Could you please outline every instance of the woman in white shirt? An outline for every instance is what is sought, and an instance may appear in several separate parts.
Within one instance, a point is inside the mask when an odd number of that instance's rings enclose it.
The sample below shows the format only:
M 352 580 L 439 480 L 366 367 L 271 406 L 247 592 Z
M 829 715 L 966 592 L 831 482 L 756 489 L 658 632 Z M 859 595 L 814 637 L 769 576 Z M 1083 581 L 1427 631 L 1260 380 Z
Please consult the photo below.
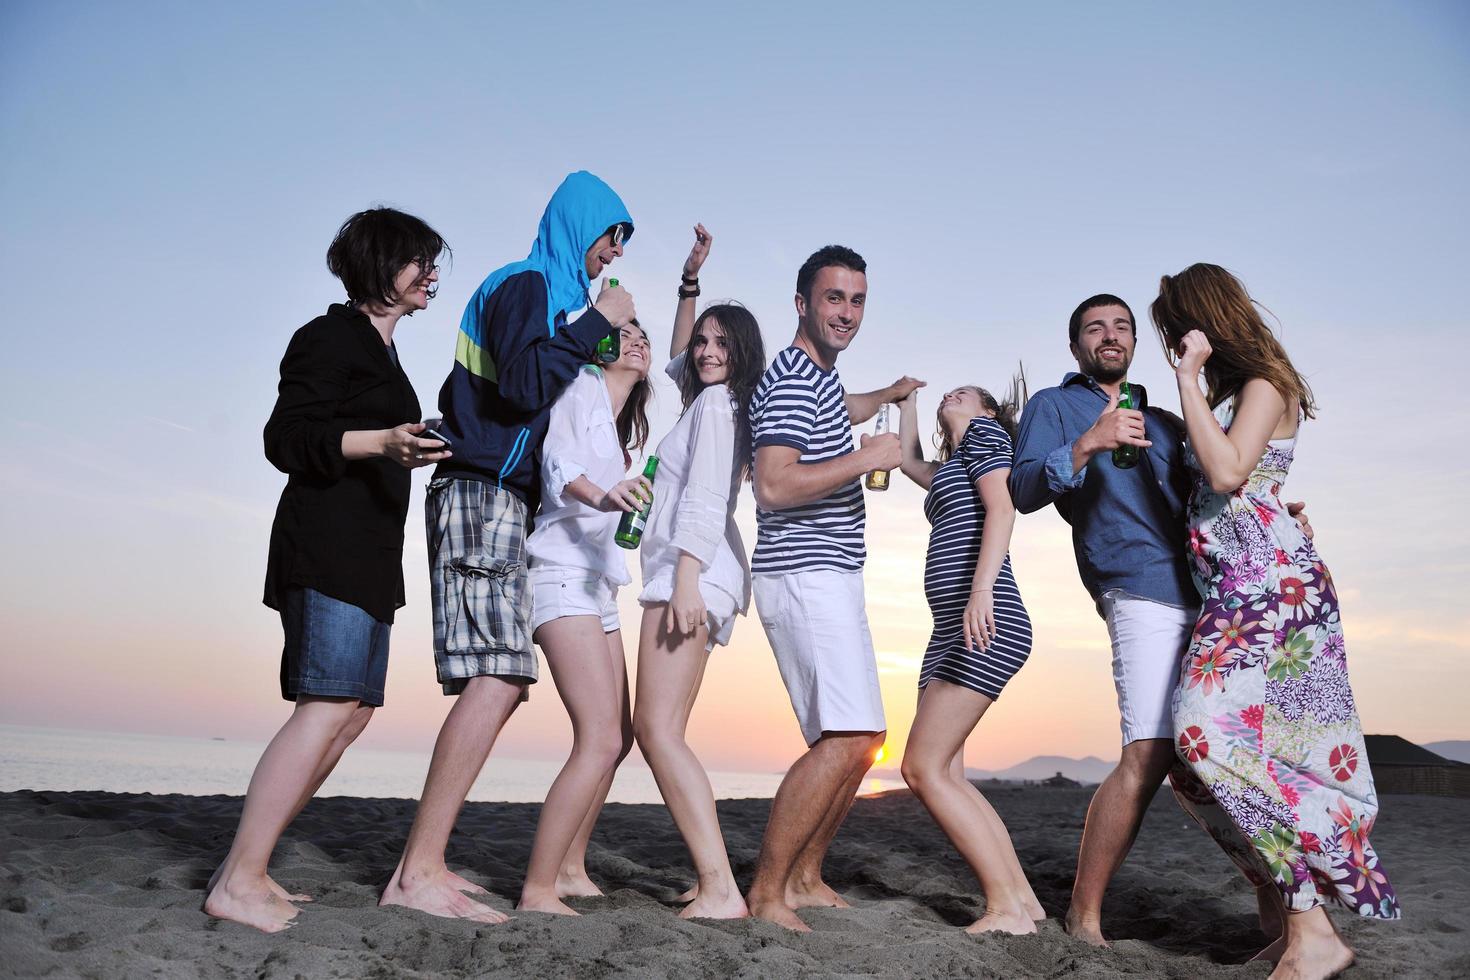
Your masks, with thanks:
M 543 804 L 518 909 L 575 915 L 562 898 L 602 894 L 585 874 L 585 848 L 617 767 L 633 744 L 625 659 L 616 604 L 617 589 L 631 582 L 624 553 L 613 537 L 622 514 L 642 507 L 652 489 L 642 476 L 624 480 L 633 449 L 642 449 L 647 437 L 646 403 L 650 394 L 648 337 L 635 322 L 621 329 L 621 358 L 604 368 L 588 365 L 555 401 L 543 447 L 541 507 L 527 545 L 533 602 L 533 640 L 541 646 L 558 691 L 570 715 L 574 733 L 573 751 L 551 787 Z
M 634 727 L 637 740 L 688 848 L 699 878 L 682 917 L 739 918 L 749 914 L 730 868 L 707 775 L 685 740 L 686 728 L 710 650 L 729 641 L 736 617 L 748 609 L 752 578 L 734 516 L 739 490 L 750 466 L 747 406 L 766 365 L 758 323 L 745 307 L 728 303 L 711 306 L 695 319 L 699 272 L 712 239 L 702 225 L 695 228 L 696 243 L 685 263 L 667 373 L 678 382 L 685 412 L 658 448 L 657 494 L 642 542 L 643 593 Z

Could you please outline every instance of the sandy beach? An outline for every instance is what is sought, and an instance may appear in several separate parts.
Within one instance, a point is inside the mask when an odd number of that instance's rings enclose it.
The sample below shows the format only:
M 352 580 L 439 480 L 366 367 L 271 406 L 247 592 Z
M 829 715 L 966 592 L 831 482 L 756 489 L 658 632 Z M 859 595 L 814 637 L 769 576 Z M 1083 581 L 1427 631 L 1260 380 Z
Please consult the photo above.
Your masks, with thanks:
M 1191 825 L 1165 789 L 1154 802 L 1130 860 L 1119 874 L 1104 913 L 1114 948 L 1096 951 L 1068 938 L 1055 917 L 1064 912 L 1089 789 L 1016 788 L 986 791 L 1013 833 L 1020 856 L 1050 916 L 1036 937 L 966 936 L 961 930 L 981 909 L 974 879 L 916 801 L 906 791 L 858 800 L 827 861 L 828 878 L 856 907 L 803 911 L 814 932 L 802 937 L 762 922 L 679 921 L 672 901 L 691 881 L 685 852 L 665 808 L 654 805 L 609 805 L 594 837 L 588 868 L 607 895 L 571 903 L 585 914 L 574 919 L 527 913 L 493 928 L 376 906 L 377 893 L 394 865 L 413 812 L 413 801 L 338 797 L 315 800 L 286 833 L 271 869 L 280 883 L 315 895 L 288 932 L 273 937 L 204 916 L 201 888 L 229 844 L 240 798 L 23 791 L 0 795 L 0 927 L 0 975 L 28 977 L 424 977 L 515 976 L 780 977 L 873 976 L 1239 978 L 1267 976 L 1267 966 L 1239 964 L 1265 942 L 1255 928 L 1252 895 L 1226 859 Z M 1404 905 L 1404 920 L 1387 923 L 1333 915 L 1360 956 L 1350 978 L 1470 977 L 1470 935 L 1463 897 L 1470 886 L 1470 856 L 1460 842 L 1470 821 L 1470 800 L 1388 795 L 1374 838 Z M 450 849 L 451 864 L 493 891 L 496 907 L 510 911 L 529 852 L 537 805 L 470 803 Z M 748 883 L 770 801 L 750 799 L 718 804 L 732 860 L 743 887 Z

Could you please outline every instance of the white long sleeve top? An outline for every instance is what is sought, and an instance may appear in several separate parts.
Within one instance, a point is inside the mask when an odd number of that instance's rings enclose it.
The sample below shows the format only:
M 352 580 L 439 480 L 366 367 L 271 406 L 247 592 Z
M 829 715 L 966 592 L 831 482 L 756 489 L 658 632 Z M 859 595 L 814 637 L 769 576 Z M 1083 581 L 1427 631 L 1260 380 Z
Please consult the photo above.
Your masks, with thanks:
M 532 567 L 548 565 L 586 569 L 621 587 L 631 581 L 624 550 L 613 540 L 621 512 L 603 512 L 565 493 L 567 486 L 582 475 L 604 492 L 626 476 L 625 458 L 618 437 L 610 396 L 600 370 L 591 366 L 585 367 L 552 405 L 548 431 L 542 446 L 542 503 L 526 545 Z
M 728 387 L 719 383 L 702 391 L 659 445 L 654 503 L 641 545 L 643 588 L 640 601 L 666 602 L 672 594 L 674 574 L 680 555 L 687 553 L 700 561 L 702 585 L 712 585 L 735 599 L 742 614 L 749 608 L 751 577 L 746 553 L 734 516 L 738 504 L 742 467 L 736 457 L 736 416 Z M 665 370 L 676 378 L 684 355 L 678 356 Z

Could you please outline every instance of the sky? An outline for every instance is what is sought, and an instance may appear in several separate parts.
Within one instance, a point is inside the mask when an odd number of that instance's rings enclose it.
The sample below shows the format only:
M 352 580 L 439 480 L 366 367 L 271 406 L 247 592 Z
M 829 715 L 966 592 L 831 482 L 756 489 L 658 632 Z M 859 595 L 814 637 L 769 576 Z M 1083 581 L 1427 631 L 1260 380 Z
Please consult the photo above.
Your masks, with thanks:
M 527 254 L 546 198 L 570 169 L 592 169 L 621 193 L 638 228 L 616 272 L 662 350 L 694 221 L 714 233 L 701 301 L 738 298 L 756 313 L 771 353 L 792 338 L 794 275 L 805 255 L 831 241 L 855 247 L 870 263 L 864 327 L 837 365 L 849 391 L 875 389 L 906 373 L 929 381 L 919 409 L 929 419 L 939 392 L 966 382 L 1001 388 L 1018 362 L 1038 388 L 1070 370 L 1065 319 L 1083 296 L 1117 292 L 1143 317 L 1161 276 L 1202 260 L 1232 268 L 1276 317 L 1286 347 L 1317 393 L 1321 417 L 1304 428 L 1286 496 L 1305 501 L 1340 592 L 1352 677 L 1365 729 L 1423 741 L 1470 737 L 1464 709 L 1470 624 L 1460 589 L 1467 571 L 1463 377 L 1470 236 L 1470 10 L 1458 2 L 1185 4 L 495 5 L 434 3 L 54 4 L 13 0 L 0 8 L 0 262 L 5 274 L 0 444 L 0 723 L 267 739 L 288 713 L 277 687 L 280 621 L 260 603 L 269 527 L 284 478 L 263 459 L 261 440 L 287 338 L 343 294 L 324 266 L 326 244 L 347 214 L 384 203 L 421 215 L 452 244 L 437 300 L 394 338 L 426 409 L 450 368 L 462 305 L 490 270 Z M 1032 657 L 968 742 L 968 764 L 995 769 L 1044 753 L 1115 758 L 1119 741 L 1106 631 L 1079 582 L 1066 525 L 1051 511 L 1018 520 L 1011 555 L 1037 632 Z M 921 586 L 926 532 L 920 491 L 901 480 L 868 501 L 868 604 L 896 759 L 913 714 L 916 673 L 931 625 Z M 710 769 L 780 771 L 803 745 L 758 620 L 752 614 L 711 661 L 689 738 Z M 404 559 L 408 603 L 395 621 L 387 696 L 362 744 L 427 752 L 449 705 L 433 678 L 421 499 L 427 471 L 417 471 Z M 568 720 L 545 672 L 494 751 L 554 761 L 569 747 Z M 1145 319 L 1132 374 L 1158 406 L 1177 406 L 1172 376 Z M 655 440 L 677 417 L 678 394 L 659 372 Z M 632 587 L 622 601 L 632 668 L 637 616 Z M 753 500 L 746 494 L 739 517 L 753 545 Z

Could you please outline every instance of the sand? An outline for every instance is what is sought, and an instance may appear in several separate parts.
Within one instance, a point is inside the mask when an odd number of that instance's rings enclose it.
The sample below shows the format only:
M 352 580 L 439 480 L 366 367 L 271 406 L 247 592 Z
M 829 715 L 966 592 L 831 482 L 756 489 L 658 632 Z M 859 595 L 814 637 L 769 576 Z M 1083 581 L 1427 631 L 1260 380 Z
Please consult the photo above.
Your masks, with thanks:
M 975 881 L 917 802 L 906 791 L 858 800 L 828 859 L 827 879 L 856 905 L 852 910 L 805 910 L 814 933 L 802 937 L 760 922 L 681 922 L 670 902 L 691 881 L 684 848 L 662 806 L 609 805 L 595 835 L 588 868 L 607 896 L 574 901 L 580 919 L 525 913 L 500 926 L 483 926 L 376 906 L 376 897 L 396 861 L 413 812 L 413 801 L 336 798 L 315 800 L 287 832 L 271 866 L 277 881 L 315 894 L 292 929 L 275 937 L 207 918 L 200 910 L 203 884 L 226 850 L 238 815 L 240 798 L 37 792 L 0 793 L 0 975 L 70 977 L 450 977 L 487 976 L 799 977 L 860 976 L 1239 978 L 1267 976 L 1265 964 L 1239 965 L 1265 942 L 1255 928 L 1253 896 L 1231 866 L 1184 816 L 1166 790 L 1154 802 L 1132 856 L 1119 874 L 1104 911 L 1113 949 L 1096 950 L 1069 939 L 1052 917 L 1035 937 L 967 936 L 961 931 L 981 910 Z M 1404 920 L 1384 923 L 1336 912 L 1334 918 L 1360 955 L 1350 978 L 1470 977 L 1470 937 L 1464 900 L 1470 871 L 1470 800 L 1389 795 L 1373 838 L 1403 902 Z M 1042 902 L 1054 918 L 1065 910 L 1088 790 L 1020 788 L 986 792 L 1008 824 Z M 494 892 L 494 905 L 509 912 L 528 856 L 537 805 L 468 804 L 450 851 L 451 864 Z M 743 886 L 748 883 L 770 801 L 741 799 L 718 804 L 733 864 Z

